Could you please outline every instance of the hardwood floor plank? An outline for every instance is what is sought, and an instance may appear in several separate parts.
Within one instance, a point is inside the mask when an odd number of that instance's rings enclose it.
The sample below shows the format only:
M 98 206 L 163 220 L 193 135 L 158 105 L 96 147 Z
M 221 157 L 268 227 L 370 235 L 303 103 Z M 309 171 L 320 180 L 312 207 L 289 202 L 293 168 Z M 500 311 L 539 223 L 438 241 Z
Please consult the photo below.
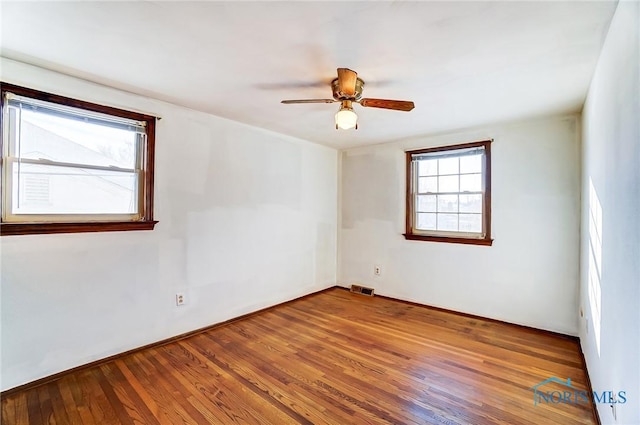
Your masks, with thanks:
M 175 382 L 173 386 L 180 386 L 191 395 L 191 399 L 198 402 L 198 406 L 197 410 L 207 416 L 213 417 L 217 417 L 216 412 L 218 405 L 215 404 L 208 407 L 210 400 L 205 394 L 206 387 L 201 385 L 200 382 L 188 379 L 190 375 L 187 371 L 187 362 L 191 361 L 193 356 L 190 352 L 186 352 L 180 344 L 175 347 L 163 347 L 160 351 L 163 353 L 156 358 L 167 372 L 171 374 L 171 379 Z M 216 395 L 221 395 L 226 389 L 226 385 L 223 384 L 218 387 L 211 388 Z M 233 418 L 235 422 L 242 423 L 236 414 L 230 414 L 226 419 Z M 177 370 L 179 367 L 181 373 L 173 373 L 168 371 Z M 223 379 L 222 375 L 218 375 L 218 379 Z
M 84 424 L 90 425 L 95 423 L 93 417 L 85 399 L 85 394 L 77 379 L 77 374 L 70 374 L 72 375 L 65 376 L 59 383 L 62 393 L 64 394 L 65 390 L 70 392 L 74 401 L 74 405 L 66 406 L 67 410 L 76 409 Z
M 164 346 L 162 350 L 152 350 L 147 357 L 147 361 L 149 361 L 163 378 L 161 381 L 164 388 L 172 393 L 174 402 L 180 405 L 180 406 L 188 416 L 189 420 L 189 423 L 206 423 L 207 421 L 200 411 L 193 406 L 186 398 L 192 393 L 180 384 L 179 380 L 175 378 L 174 374 L 178 374 L 180 371 L 175 371 L 165 367 L 161 360 L 163 356 L 161 355 L 168 349 Z
M 57 423 L 50 398 L 48 390 L 46 387 L 41 387 L 37 389 L 39 399 L 40 409 L 43 421 L 43 423 L 51 425 L 56 425 Z
M 239 352 L 235 359 L 235 363 L 230 366 L 233 373 L 239 374 L 245 378 L 254 386 L 259 390 L 273 398 L 273 400 L 269 404 L 271 407 L 276 401 L 285 404 L 290 409 L 303 416 L 309 415 L 309 411 L 303 410 L 302 412 L 298 411 L 294 401 L 287 398 L 286 394 L 287 393 L 272 389 L 277 388 L 277 381 L 272 381 L 273 387 L 264 381 L 270 381 L 268 376 L 265 377 L 264 370 L 255 372 L 252 368 L 247 367 L 239 360 Z M 171 358 L 174 365 L 179 361 L 179 357 L 172 356 Z M 314 421 L 313 421 L 313 423 L 319 423 Z
M 246 403 L 235 392 L 241 387 L 236 387 L 232 377 L 214 364 L 210 363 L 207 357 L 196 349 L 190 340 L 189 342 L 182 341 L 172 350 L 168 353 L 170 358 L 175 355 L 177 350 L 181 353 L 182 361 L 179 356 L 172 360 L 182 365 L 181 370 L 181 379 L 190 382 L 197 391 L 193 398 L 194 406 L 200 410 L 206 409 L 208 413 L 213 415 L 218 421 L 212 423 L 257 424 L 269 424 L 256 412 L 251 405 Z M 207 350 L 205 354 L 211 354 Z
M 146 389 L 146 385 L 127 367 L 127 362 L 130 361 L 132 356 L 125 357 L 127 358 L 115 360 L 114 364 L 142 403 L 151 414 L 155 420 L 162 425 L 171 425 L 172 423 L 171 418 L 162 407 L 157 404 L 155 400 Z M 152 418 L 149 423 L 152 424 L 154 423 Z
M 51 385 L 46 387 L 42 387 L 42 391 L 48 391 L 52 407 L 53 413 L 57 423 L 70 423 L 71 421 L 67 413 L 62 396 L 57 385 Z
M 550 424 L 573 425 L 595 424 L 591 404 L 534 403 L 532 387 L 552 376 L 565 380 L 570 377 L 573 389 L 581 392 L 589 389 L 578 342 L 573 338 L 379 297 L 365 297 L 334 288 L 170 343 L 121 356 L 106 363 L 66 374 L 37 386 L 3 396 L 1 413 L 3 425 L 80 424 L 174 425 L 179 424 L 266 425 L 308 424 L 319 425 L 371 424 L 506 425 Z M 548 391 L 567 389 L 557 384 L 548 384 Z
M 278 363 L 275 358 L 269 358 L 269 352 L 256 352 L 249 345 L 243 345 L 242 349 L 234 350 L 237 372 L 245 376 L 259 388 L 287 406 L 287 407 L 310 420 L 312 424 L 333 423 L 325 421 L 326 409 L 321 413 L 311 406 L 305 406 L 298 404 L 296 396 L 307 390 L 309 385 L 313 385 L 313 381 L 302 382 L 289 371 L 277 367 Z M 231 339 L 229 344 L 237 346 L 242 344 L 241 340 L 235 341 Z M 271 389 L 279 384 L 284 384 L 278 392 Z M 291 389 L 297 386 L 297 391 L 293 396 Z M 260 364 L 256 364 L 251 360 L 260 359 Z M 228 345 L 221 345 L 222 349 L 227 349 Z M 241 333 L 245 334 L 245 329 L 241 329 Z M 263 355 L 267 362 L 262 361 Z M 230 328 L 231 331 L 239 325 Z M 221 344 L 219 341 L 212 342 Z
M 144 387 L 154 401 L 159 410 L 160 414 L 165 415 L 171 424 L 184 424 L 197 423 L 188 413 L 183 407 L 184 400 L 178 400 L 177 394 L 165 380 L 161 373 L 155 369 L 148 359 L 148 356 L 153 355 L 153 350 L 133 354 L 127 361 L 127 366 Z M 198 419 L 202 419 L 200 414 Z
M 231 376 L 246 389 L 252 391 L 254 395 L 253 402 L 261 407 L 260 414 L 266 414 L 273 415 L 275 419 L 282 423 L 303 424 L 307 425 L 312 423 L 299 414 L 278 402 L 267 393 L 258 388 L 246 377 L 235 371 L 230 362 L 234 359 L 226 360 L 222 359 L 214 355 L 215 356 L 207 356 L 208 360 L 226 372 Z
M 103 365 L 99 368 L 102 376 L 98 375 L 98 378 L 101 382 L 101 386 L 106 393 L 114 393 L 108 397 L 112 405 L 119 402 L 125 410 L 126 414 L 133 424 L 138 424 L 155 425 L 160 423 L 154 416 L 147 405 L 135 390 L 130 382 L 124 376 L 118 366 L 115 363 Z M 122 419 L 121 423 L 128 423 L 128 419 Z M 119 416 L 123 414 L 122 411 Z
M 132 405 L 127 409 L 121 400 L 116 394 L 114 387 L 108 382 L 102 370 L 103 368 L 108 369 L 108 365 L 105 366 L 94 368 L 91 371 L 95 379 L 100 387 L 115 415 L 118 422 L 123 425 L 134 425 L 134 418 L 137 418 L 137 411 Z M 136 415 L 132 417 L 130 413 L 134 413 Z
M 390 400 L 391 404 L 402 404 L 406 401 L 398 397 L 403 395 L 398 387 L 393 388 L 394 394 L 382 389 L 370 385 L 361 379 L 370 377 L 372 371 L 382 375 L 384 368 L 390 366 L 389 364 L 375 366 L 367 366 L 361 371 L 352 373 L 353 368 L 346 368 L 341 371 L 345 375 L 349 375 L 352 379 L 356 379 L 361 387 L 367 391 L 365 392 L 372 395 L 378 400 Z M 323 362 L 331 365 L 342 364 L 349 364 L 358 366 L 362 366 L 364 362 L 371 361 L 371 358 L 367 359 L 361 358 L 357 361 L 349 361 L 350 356 L 352 357 L 355 353 L 348 352 L 343 356 L 336 358 L 333 362 L 329 357 L 339 349 L 336 342 L 332 340 L 331 349 L 326 352 L 320 352 L 318 357 L 316 357 L 312 360 L 307 358 L 303 360 L 316 362 L 315 367 L 320 369 L 324 369 Z M 434 419 L 434 414 L 427 409 L 422 412 L 425 416 L 421 419 Z M 412 411 L 414 415 L 421 410 L 421 406 L 415 403 Z M 412 385 L 421 385 L 422 379 L 414 379 Z M 365 344 L 362 340 L 358 344 Z M 338 379 L 334 377 L 333 381 Z M 331 371 L 335 370 L 334 366 Z
M 93 418 L 93 423 L 116 424 L 118 423 L 116 415 L 101 388 L 99 384 L 95 379 L 93 375 L 93 370 L 89 369 L 81 372 L 77 376 L 77 382 L 82 391 L 83 397 L 90 413 Z
M 17 423 L 17 409 L 18 397 L 14 398 L 9 398 L 5 401 L 3 399 L 2 406 L 2 417 L 4 421 L 12 423 Z
M 80 406 L 77 406 L 70 386 L 74 385 L 71 381 L 70 377 L 65 377 L 54 383 L 62 399 L 61 403 L 65 410 L 69 423 L 81 425 L 85 423 L 82 417 Z
M 43 417 L 42 418 L 39 396 L 38 392 L 39 388 L 34 388 L 33 390 L 29 391 L 27 395 L 28 417 L 29 423 L 38 424 L 44 424 L 46 423 Z M 4 417 L 1 423 L 6 423 Z

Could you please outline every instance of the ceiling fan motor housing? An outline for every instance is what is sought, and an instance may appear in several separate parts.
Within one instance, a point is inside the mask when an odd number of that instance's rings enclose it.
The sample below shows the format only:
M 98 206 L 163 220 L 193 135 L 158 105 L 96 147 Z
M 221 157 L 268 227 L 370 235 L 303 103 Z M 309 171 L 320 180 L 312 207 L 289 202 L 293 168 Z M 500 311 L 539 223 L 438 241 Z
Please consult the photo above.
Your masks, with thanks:
M 350 100 L 357 101 L 361 98 L 364 85 L 364 81 L 360 78 L 356 78 L 355 91 L 354 95 L 352 96 L 347 95 L 340 91 L 339 83 L 339 79 L 335 78 L 331 83 L 333 94 L 333 98 L 339 101 L 346 100 Z

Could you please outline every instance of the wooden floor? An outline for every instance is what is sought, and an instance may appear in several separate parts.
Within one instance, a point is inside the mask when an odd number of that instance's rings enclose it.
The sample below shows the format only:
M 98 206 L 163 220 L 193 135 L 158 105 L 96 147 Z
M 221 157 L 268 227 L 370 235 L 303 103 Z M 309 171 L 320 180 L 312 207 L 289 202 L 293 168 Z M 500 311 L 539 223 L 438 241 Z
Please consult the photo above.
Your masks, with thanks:
M 2 424 L 318 424 L 593 424 L 591 405 L 541 402 L 534 406 L 533 386 L 550 377 L 570 378 L 575 390 L 586 390 L 586 378 L 577 341 L 516 326 L 477 319 L 377 297 L 355 295 L 341 289 L 334 289 L 298 300 L 177 342 L 128 355 L 103 365 L 67 374 L 59 380 L 2 398 Z M 563 391 L 563 387 L 550 385 L 540 389 Z

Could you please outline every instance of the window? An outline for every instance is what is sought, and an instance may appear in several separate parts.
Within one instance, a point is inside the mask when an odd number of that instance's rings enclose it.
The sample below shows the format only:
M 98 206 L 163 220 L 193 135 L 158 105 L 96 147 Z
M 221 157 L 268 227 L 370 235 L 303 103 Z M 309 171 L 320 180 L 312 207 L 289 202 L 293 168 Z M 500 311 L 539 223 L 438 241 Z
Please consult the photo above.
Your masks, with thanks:
M 2 184 L 2 211 L 0 231 L 1 235 L 136 230 L 151 230 L 157 222 L 153 220 L 153 181 L 155 117 L 67 98 L 9 84 L 2 83 L 1 96 L 2 136 L 2 160 L 1 164 Z
M 407 180 L 406 239 L 486 245 L 492 245 L 490 234 L 491 220 L 490 195 L 491 191 L 490 178 L 491 173 L 490 148 L 491 141 L 482 141 L 459 145 L 424 149 L 406 152 Z

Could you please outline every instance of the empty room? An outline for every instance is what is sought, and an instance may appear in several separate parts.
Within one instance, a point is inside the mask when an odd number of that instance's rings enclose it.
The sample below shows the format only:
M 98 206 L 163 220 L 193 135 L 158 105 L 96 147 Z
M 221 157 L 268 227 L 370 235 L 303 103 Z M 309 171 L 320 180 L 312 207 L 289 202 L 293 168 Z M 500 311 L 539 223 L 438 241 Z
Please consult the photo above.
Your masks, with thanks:
M 255 424 L 640 425 L 640 1 L 624 1 L 18 1 L 0 1 L 0 152 L 0 372 L 1 424 Z

